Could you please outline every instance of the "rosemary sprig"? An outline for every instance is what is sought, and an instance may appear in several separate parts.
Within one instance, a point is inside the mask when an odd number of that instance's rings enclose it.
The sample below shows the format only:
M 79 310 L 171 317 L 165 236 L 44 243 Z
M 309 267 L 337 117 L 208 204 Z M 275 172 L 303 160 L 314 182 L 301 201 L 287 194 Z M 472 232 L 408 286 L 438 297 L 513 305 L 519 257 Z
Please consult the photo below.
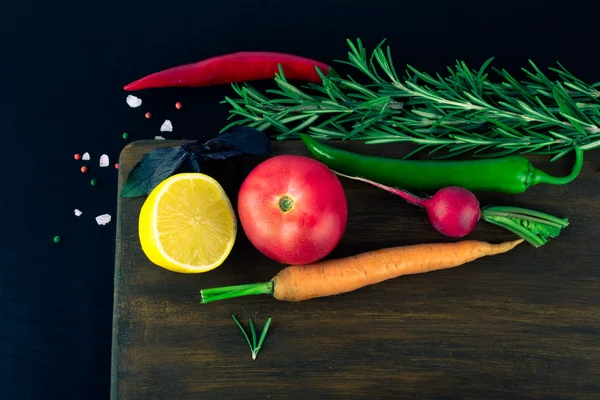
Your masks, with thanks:
M 268 319 L 264 326 L 261 335 L 257 340 L 257 334 L 256 329 L 254 323 L 250 317 L 249 322 L 251 333 L 252 341 L 241 324 L 237 318 L 233 314 L 232 316 L 233 319 L 242 332 L 250 348 L 253 360 L 255 360 L 264 342 L 266 335 L 271 323 L 271 318 Z
M 223 101 L 231 106 L 230 117 L 233 121 L 222 130 L 238 125 L 247 125 L 262 131 L 273 130 L 277 140 L 294 139 L 305 133 L 320 139 L 361 140 L 368 144 L 380 144 L 396 142 L 409 142 L 418 145 L 406 158 L 424 150 L 438 158 L 446 158 L 469 152 L 475 157 L 496 157 L 513 153 L 549 154 L 555 162 L 577 147 L 587 151 L 600 146 L 600 83 L 591 85 L 577 78 L 559 63 L 557 68 L 549 68 L 555 75 L 554 80 L 541 71 L 533 61 L 529 61 L 530 67 L 521 69 L 526 79 L 520 81 L 505 70 L 493 69 L 500 79 L 493 81 L 487 72 L 493 60 L 489 59 L 478 69 L 471 69 L 461 60 L 443 76 L 438 73 L 433 76 L 407 64 L 403 78 L 395 70 L 389 45 L 384 51 L 384 40 L 369 55 L 359 39 L 354 43 L 349 40 L 348 61 L 339 61 L 356 69 L 367 83 L 362 83 L 350 76 L 326 76 L 319 71 L 323 83 L 297 86 L 287 80 L 281 68 L 275 79 L 278 88 L 260 92 L 247 83 L 232 85 L 237 98 L 228 97 Z M 437 156 L 443 149 L 447 155 Z

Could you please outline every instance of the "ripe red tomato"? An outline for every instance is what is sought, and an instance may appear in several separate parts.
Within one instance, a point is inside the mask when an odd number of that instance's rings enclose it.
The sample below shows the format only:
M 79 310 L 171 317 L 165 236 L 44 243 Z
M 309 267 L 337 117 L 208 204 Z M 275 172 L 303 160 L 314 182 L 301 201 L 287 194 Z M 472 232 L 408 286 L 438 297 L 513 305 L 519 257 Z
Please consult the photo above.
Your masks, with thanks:
M 337 176 L 325 165 L 314 159 L 302 156 L 282 155 L 270 158 L 256 166 L 245 179 L 239 191 L 238 204 L 238 213 L 243 230 L 250 241 L 258 250 L 268 257 L 282 263 L 296 265 L 312 263 L 326 256 L 337 246 L 345 231 L 347 219 L 347 205 L 345 193 Z

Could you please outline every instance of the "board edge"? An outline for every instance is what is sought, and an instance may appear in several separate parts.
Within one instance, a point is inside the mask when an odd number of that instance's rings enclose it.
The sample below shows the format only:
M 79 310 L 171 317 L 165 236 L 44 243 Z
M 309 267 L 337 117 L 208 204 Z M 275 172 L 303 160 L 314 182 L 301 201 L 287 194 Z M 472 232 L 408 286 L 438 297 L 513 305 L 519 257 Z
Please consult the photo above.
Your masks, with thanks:
M 117 217 L 115 235 L 115 254 L 113 280 L 113 299 L 112 322 L 111 355 L 110 388 L 110 400 L 118 400 L 119 396 L 118 379 L 118 369 L 119 335 L 118 316 L 120 293 L 120 257 L 122 249 L 120 237 L 121 225 L 121 219 Z M 139 140 L 130 143 L 123 148 L 119 154 L 118 163 L 122 166 L 123 155 L 129 153 L 137 147 L 151 140 Z M 119 169 L 117 188 L 117 210 L 116 208 L 117 215 L 120 215 L 122 205 L 120 193 L 123 185 L 123 174 L 121 169 Z

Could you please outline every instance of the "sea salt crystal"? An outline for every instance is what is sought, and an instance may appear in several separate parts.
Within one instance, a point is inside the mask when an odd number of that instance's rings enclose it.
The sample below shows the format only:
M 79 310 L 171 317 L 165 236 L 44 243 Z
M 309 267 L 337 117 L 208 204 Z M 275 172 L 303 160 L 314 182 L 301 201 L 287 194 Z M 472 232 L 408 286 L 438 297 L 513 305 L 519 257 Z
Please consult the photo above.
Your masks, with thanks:
M 132 95 L 128 95 L 126 99 L 126 101 L 129 106 L 133 108 L 137 108 L 138 107 L 142 104 L 142 100 L 141 99 L 137 97 Z
M 158 140 L 166 140 L 164 137 L 160 136 L 155 136 L 155 138 L 153 139 Z
M 78 217 L 82 215 L 82 213 L 79 209 L 75 209 L 74 212 L 74 214 Z
M 109 158 L 106 154 L 102 154 L 100 158 L 100 167 L 107 167 L 109 164 Z
M 160 129 L 161 132 L 169 132 L 173 131 L 173 127 L 171 121 L 169 120 L 165 120 L 161 126 Z
M 91 160 L 90 159 L 90 154 L 87 152 L 83 154 L 82 159 L 82 160 L 87 161 Z
M 102 214 L 104 215 L 100 215 L 95 218 L 98 225 L 105 225 L 111 221 L 111 216 L 108 214 Z

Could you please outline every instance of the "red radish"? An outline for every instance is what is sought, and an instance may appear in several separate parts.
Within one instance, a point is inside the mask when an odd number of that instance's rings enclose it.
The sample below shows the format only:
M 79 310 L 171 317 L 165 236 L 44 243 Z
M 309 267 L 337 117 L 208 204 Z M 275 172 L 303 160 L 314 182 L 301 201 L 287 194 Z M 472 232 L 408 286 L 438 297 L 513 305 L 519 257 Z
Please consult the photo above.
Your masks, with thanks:
M 475 227 L 481 216 L 480 205 L 475 195 L 470 191 L 461 187 L 454 186 L 443 188 L 436 192 L 432 197 L 426 198 L 420 198 L 406 191 L 386 186 L 382 184 L 362 178 L 349 176 L 336 172 L 336 174 L 352 179 L 365 182 L 397 195 L 412 204 L 418 205 L 426 210 L 430 221 L 432 225 L 436 230 L 444 235 L 451 237 L 463 237 L 469 234 Z
M 480 208 L 479 202 L 474 194 L 466 188 L 455 186 L 446 187 L 439 190 L 430 198 L 420 198 L 406 191 L 391 187 L 359 177 L 349 176 L 333 171 L 338 175 L 365 182 L 399 196 L 408 202 L 417 205 L 426 209 L 430 222 L 437 231 L 449 237 L 462 237 L 468 235 L 473 230 L 480 219 L 504 228 L 524 239 L 535 247 L 543 246 L 550 239 L 559 235 L 562 229 L 569 225 L 568 219 L 563 219 L 541 212 L 518 207 L 504 206 L 488 206 Z

